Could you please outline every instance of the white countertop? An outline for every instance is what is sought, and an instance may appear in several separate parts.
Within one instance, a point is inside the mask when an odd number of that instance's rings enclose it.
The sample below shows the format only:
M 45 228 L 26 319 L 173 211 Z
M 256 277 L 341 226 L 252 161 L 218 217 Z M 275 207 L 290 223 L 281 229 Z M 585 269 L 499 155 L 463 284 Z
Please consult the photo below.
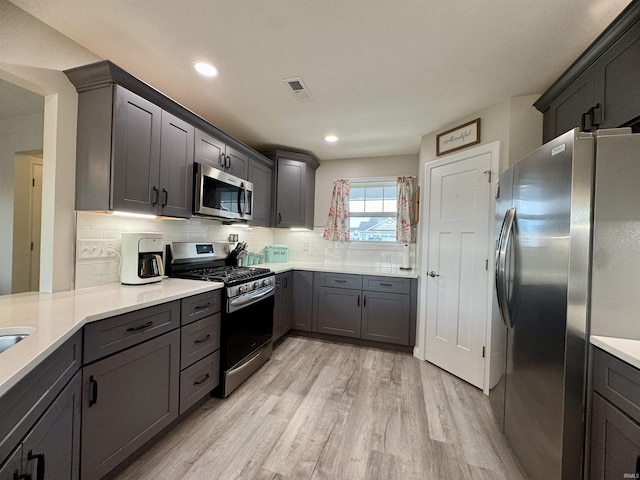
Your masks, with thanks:
M 21 327 L 29 327 L 35 329 L 29 336 L 0 354 L 0 396 L 5 393 L 37 365 L 60 346 L 86 323 L 98 320 L 217 289 L 224 287 L 222 283 L 175 279 L 166 279 L 161 282 L 146 285 L 128 286 L 118 284 L 50 294 L 36 292 L 12 295 L 0 296 L 0 330 Z
M 383 265 L 357 265 L 332 262 L 317 263 L 303 262 L 292 262 L 282 263 L 267 263 L 255 265 L 255 267 L 268 268 L 277 273 L 293 270 L 300 270 L 326 272 L 380 276 L 385 276 L 407 278 L 419 278 L 418 272 L 414 269 L 406 271 L 401 269 L 397 266 Z
M 628 363 L 636 368 L 640 369 L 640 340 L 625 339 L 621 338 L 599 336 L 591 335 L 590 340 L 591 344 L 598 347 L 625 362 Z
M 68 339 L 86 323 L 221 288 L 222 283 L 175 279 L 166 279 L 158 283 L 134 286 L 127 286 L 118 284 L 50 294 L 36 292 L 12 295 L 0 296 L 0 330 L 11 333 L 22 326 L 33 330 L 29 336 L 4 352 L 0 353 L 0 396 L 4 394 L 29 372 Z M 268 268 L 277 273 L 295 270 L 317 271 L 408 278 L 419 278 L 416 270 L 405 271 L 391 265 L 364 266 L 326 262 L 322 263 L 289 262 L 260 264 L 255 267 Z

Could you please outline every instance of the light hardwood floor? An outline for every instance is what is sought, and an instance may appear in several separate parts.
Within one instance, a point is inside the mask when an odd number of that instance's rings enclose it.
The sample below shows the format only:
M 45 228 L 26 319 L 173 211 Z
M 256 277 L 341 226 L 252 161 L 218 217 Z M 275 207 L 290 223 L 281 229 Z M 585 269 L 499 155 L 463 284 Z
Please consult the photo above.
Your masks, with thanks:
M 227 399 L 209 399 L 119 475 L 118 479 L 162 480 L 237 479 L 265 480 L 302 479 L 378 480 L 526 479 L 493 421 L 488 399 L 481 391 L 432 365 L 406 354 L 290 336 L 277 347 L 270 361 Z

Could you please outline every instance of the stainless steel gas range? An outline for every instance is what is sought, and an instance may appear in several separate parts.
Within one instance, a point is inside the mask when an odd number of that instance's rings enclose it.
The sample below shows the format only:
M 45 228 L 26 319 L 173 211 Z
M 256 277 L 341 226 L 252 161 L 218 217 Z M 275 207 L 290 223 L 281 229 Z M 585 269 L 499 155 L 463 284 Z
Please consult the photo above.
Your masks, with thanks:
M 217 253 L 213 243 L 174 242 L 167 247 L 167 270 L 170 277 L 219 282 L 224 282 L 221 330 L 221 373 L 219 394 L 225 398 L 270 358 L 272 351 L 272 332 L 275 288 L 275 274 L 266 268 L 224 266 L 224 252 Z

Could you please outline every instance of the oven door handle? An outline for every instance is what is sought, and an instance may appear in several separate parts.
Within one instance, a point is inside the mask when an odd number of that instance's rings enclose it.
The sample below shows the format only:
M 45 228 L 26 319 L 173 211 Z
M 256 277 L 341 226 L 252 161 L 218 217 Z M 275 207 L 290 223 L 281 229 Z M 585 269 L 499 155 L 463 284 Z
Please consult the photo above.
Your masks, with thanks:
M 261 290 L 252 295 L 247 295 L 230 301 L 230 306 L 234 306 L 234 307 L 246 305 L 252 303 L 259 300 L 264 297 L 267 296 L 275 290 L 275 286 L 271 286 L 264 290 Z

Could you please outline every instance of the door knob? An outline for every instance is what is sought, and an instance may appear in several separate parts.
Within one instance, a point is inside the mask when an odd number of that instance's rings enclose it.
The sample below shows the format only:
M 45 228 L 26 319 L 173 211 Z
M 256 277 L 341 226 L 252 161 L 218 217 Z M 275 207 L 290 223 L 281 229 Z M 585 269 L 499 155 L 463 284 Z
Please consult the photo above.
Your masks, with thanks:
M 437 277 L 440 275 L 438 274 L 434 271 L 430 271 L 429 273 L 428 271 L 428 275 L 431 277 Z

